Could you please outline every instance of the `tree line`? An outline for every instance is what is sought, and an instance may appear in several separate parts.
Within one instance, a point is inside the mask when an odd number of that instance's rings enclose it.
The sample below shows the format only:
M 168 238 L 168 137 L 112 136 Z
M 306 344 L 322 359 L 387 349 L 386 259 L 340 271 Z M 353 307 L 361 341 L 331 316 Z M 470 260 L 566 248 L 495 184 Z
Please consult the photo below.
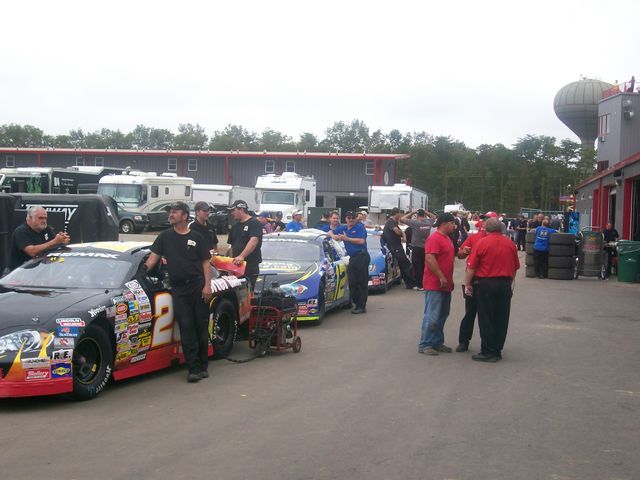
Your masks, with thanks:
M 521 207 L 539 208 L 543 210 L 561 210 L 559 196 L 569 194 L 580 181 L 593 174 L 595 165 L 595 151 L 591 148 L 581 149 L 581 145 L 566 138 L 558 142 L 555 137 L 540 135 L 525 135 L 510 147 L 499 144 L 484 144 L 474 149 L 449 136 L 434 136 L 426 132 L 371 131 L 365 123 L 357 119 L 349 122 L 339 121 L 326 129 L 322 139 L 309 132 L 301 133 L 297 140 L 279 131 L 268 129 L 259 134 L 238 125 L 229 125 L 208 135 L 203 127 L 197 124 L 180 124 L 176 133 L 169 130 L 139 125 L 129 133 L 107 129 L 88 132 L 78 129 L 57 136 L 47 135 L 39 128 L 29 125 L 8 124 L 0 126 L 0 146 L 5 147 L 122 149 L 280 151 L 362 153 L 405 153 L 411 155 L 411 161 L 399 162 L 398 169 L 400 178 L 409 178 L 413 185 L 427 192 L 430 198 L 430 205 L 435 209 L 449 203 L 462 202 L 468 209 L 481 211 L 490 210 L 517 213 Z

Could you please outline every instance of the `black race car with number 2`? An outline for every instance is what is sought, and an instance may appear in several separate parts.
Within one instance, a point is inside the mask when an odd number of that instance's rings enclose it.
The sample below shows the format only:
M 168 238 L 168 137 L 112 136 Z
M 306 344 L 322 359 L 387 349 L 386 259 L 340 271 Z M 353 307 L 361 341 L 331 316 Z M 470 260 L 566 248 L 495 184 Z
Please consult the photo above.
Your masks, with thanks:
M 171 292 L 166 286 L 166 273 L 162 265 L 150 272 L 146 273 L 143 264 L 150 252 L 148 243 L 126 242 L 104 242 L 69 246 L 28 262 L 0 280 L 0 397 L 17 397 L 68 393 L 78 399 L 91 399 L 102 391 L 110 379 L 121 380 L 165 368 L 177 362 L 183 362 L 178 325 L 174 322 Z M 210 355 L 224 357 L 232 348 L 237 325 L 248 319 L 250 310 L 249 289 L 246 279 L 222 275 L 212 267 L 212 283 L 213 297 L 210 304 Z

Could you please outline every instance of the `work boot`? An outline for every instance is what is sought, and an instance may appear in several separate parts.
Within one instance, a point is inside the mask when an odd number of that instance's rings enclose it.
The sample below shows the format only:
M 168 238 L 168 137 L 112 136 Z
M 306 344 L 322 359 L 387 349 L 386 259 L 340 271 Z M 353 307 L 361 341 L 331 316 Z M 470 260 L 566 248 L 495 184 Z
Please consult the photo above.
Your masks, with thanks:
M 456 352 L 464 352 L 468 351 L 468 343 L 460 342 L 456 348 Z
M 434 349 L 441 353 L 452 353 L 452 349 L 444 344 L 437 347 L 433 347 L 436 348 Z
M 502 358 L 500 357 L 492 354 L 484 353 L 481 352 L 472 356 L 472 360 L 477 361 L 483 362 L 492 363 L 498 362 Z
M 190 383 L 195 383 L 201 380 L 201 373 L 192 373 L 190 372 L 187 377 L 187 381 Z
M 423 354 L 432 356 L 436 356 L 439 355 L 439 352 L 435 349 L 432 347 L 429 346 L 425 347 L 420 347 L 418 351 Z
M 209 378 L 209 374 L 207 370 L 204 370 L 200 372 L 200 378 L 202 379 Z
M 366 313 L 366 308 L 356 308 L 350 312 L 353 314 L 362 314 Z

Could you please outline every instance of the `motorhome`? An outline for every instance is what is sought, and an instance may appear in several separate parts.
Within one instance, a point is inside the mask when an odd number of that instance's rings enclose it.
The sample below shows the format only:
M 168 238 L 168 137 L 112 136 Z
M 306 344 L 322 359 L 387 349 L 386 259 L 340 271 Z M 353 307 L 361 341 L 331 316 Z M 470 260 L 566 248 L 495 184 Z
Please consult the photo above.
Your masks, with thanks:
M 316 207 L 316 182 L 315 178 L 306 176 L 301 176 L 294 172 L 286 172 L 281 175 L 270 174 L 259 176 L 256 182 L 256 189 L 259 206 L 259 211 L 282 212 L 285 223 L 292 219 L 292 212 L 296 210 L 301 210 L 305 212 L 307 207 Z
M 193 202 L 204 201 L 216 208 L 222 208 L 231 206 L 237 200 L 244 200 L 247 204 L 250 210 L 258 210 L 258 204 L 255 188 L 249 187 L 208 184 L 193 184 Z
M 127 170 L 121 175 L 110 175 L 101 177 L 98 188 L 98 193 L 111 196 L 122 208 L 130 212 L 145 214 L 149 217 L 149 228 L 166 226 L 168 222 L 168 217 L 166 209 L 171 203 L 178 201 L 191 202 L 192 194 L 193 179 L 188 177 L 180 177 L 172 173 L 163 173 L 159 176 L 154 172 L 145 172 L 134 170 Z
M 85 166 L 75 166 L 66 168 L 36 167 L 4 168 L 0 169 L 0 189 L 6 193 L 40 193 L 69 194 L 84 193 L 78 189 L 80 185 L 94 185 L 96 189 L 100 178 L 108 174 L 121 173 L 122 169 L 116 168 Z
M 386 220 L 386 216 L 392 208 L 398 208 L 403 212 L 408 212 L 417 209 L 423 209 L 428 210 L 428 196 L 426 192 L 411 186 L 403 183 L 399 183 L 391 186 L 370 186 L 368 190 L 368 211 L 370 219 L 377 224 L 384 224 Z

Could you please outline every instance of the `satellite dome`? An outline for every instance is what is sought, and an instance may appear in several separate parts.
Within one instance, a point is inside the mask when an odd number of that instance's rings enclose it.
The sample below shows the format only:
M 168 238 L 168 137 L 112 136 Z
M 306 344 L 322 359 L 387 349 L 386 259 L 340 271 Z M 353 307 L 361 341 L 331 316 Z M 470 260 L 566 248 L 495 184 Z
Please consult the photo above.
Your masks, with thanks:
M 598 133 L 598 103 L 603 97 L 603 92 L 613 87 L 613 85 L 599 80 L 589 79 L 583 79 L 579 81 L 567 84 L 558 91 L 554 99 L 554 110 L 558 118 L 579 137 L 583 145 L 593 146 Z

